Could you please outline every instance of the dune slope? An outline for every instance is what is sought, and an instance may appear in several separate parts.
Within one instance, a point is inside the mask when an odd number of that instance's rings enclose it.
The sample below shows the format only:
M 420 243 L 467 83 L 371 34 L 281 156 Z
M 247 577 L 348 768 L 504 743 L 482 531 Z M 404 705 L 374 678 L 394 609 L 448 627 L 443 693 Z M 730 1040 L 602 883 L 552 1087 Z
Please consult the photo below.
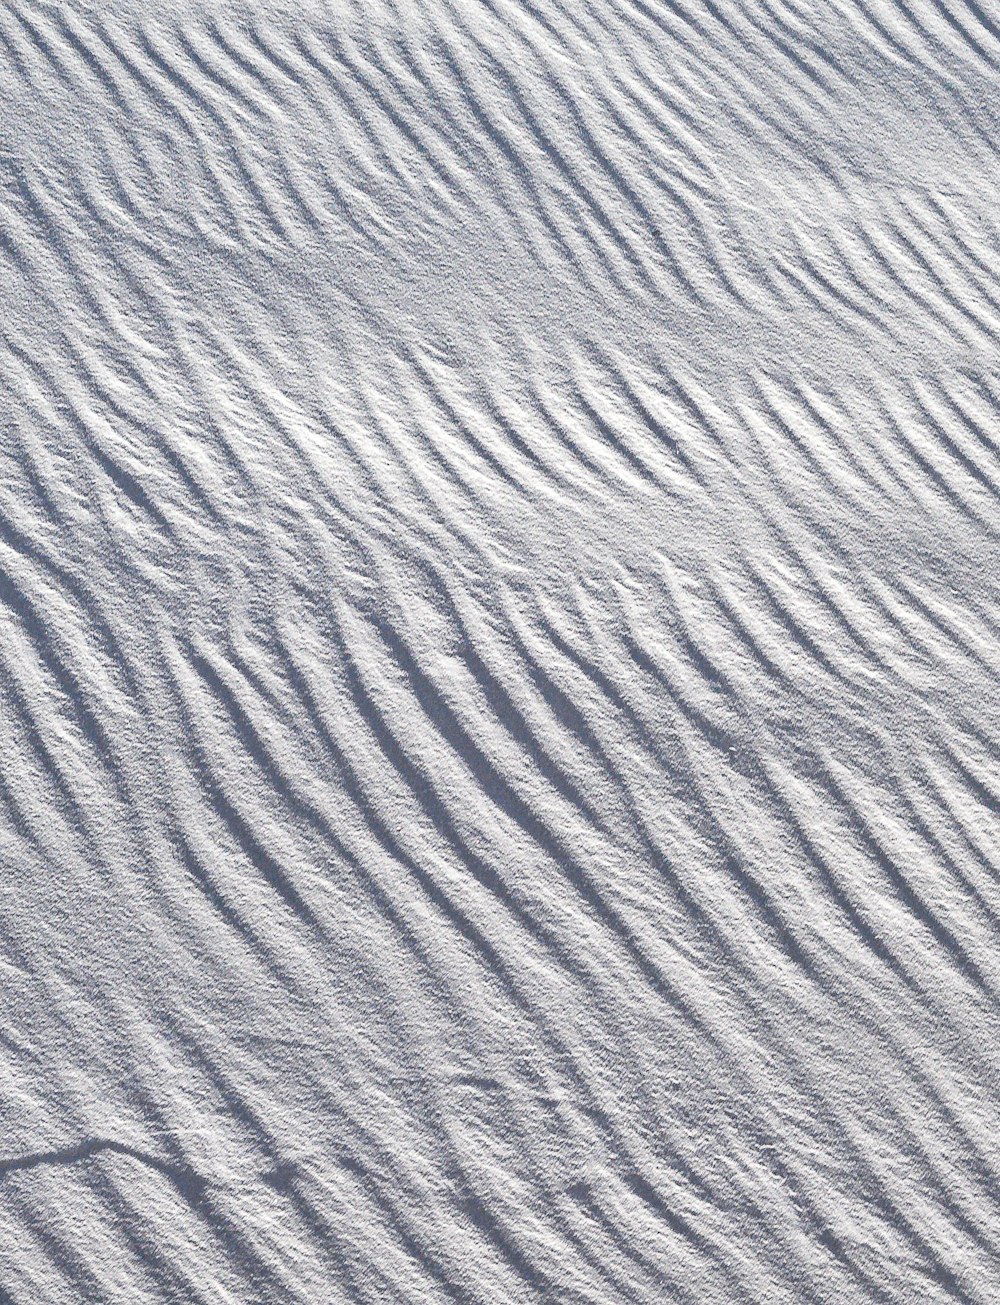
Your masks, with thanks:
M 377 0 L 331 5 L 11 2 L 0 15 L 0 865 L 0 1294 L 14 1302 L 691 1302 L 995 1302 L 1000 1296 L 1000 1151 L 997 1018 L 1000 986 L 1000 550 L 999 17 L 977 0 Z

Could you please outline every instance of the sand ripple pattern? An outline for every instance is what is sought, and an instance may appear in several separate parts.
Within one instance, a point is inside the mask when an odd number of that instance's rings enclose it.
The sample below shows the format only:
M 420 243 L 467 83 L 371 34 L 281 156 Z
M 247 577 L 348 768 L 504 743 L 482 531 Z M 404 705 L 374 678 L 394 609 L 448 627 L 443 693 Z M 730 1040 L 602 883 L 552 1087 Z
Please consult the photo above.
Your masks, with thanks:
M 986 0 L 360 0 L 331 5 L 9 2 L 0 13 L 0 974 L 0 1297 L 13 1302 L 686 1303 L 700 1305 L 1000 1300 L 1000 261 L 1000 16 Z

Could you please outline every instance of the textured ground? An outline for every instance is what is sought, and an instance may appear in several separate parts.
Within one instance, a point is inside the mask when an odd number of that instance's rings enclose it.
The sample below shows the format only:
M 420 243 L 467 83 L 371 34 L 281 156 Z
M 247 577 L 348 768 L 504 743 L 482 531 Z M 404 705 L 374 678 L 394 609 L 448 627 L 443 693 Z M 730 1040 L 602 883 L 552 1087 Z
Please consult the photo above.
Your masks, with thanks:
M 1000 1301 L 1000 702 L 1000 96 L 1000 11 L 988 0 L 361 0 L 325 5 L 9 2 L 0 17 L 0 1296 L 14 1302 L 687 1302 L 691 1304 Z

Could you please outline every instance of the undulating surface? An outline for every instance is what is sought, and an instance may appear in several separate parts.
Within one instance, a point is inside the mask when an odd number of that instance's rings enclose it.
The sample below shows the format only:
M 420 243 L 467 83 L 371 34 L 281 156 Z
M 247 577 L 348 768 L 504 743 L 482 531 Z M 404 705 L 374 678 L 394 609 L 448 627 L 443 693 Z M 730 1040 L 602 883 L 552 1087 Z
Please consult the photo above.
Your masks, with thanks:
M 25 1305 L 77 1302 L 996 1302 L 1000 1297 L 1000 776 L 1000 281 L 1000 11 L 988 0 L 359 0 L 330 5 L 10 2 L 0 13 L 0 726 L 1 730 L 0 1294 Z

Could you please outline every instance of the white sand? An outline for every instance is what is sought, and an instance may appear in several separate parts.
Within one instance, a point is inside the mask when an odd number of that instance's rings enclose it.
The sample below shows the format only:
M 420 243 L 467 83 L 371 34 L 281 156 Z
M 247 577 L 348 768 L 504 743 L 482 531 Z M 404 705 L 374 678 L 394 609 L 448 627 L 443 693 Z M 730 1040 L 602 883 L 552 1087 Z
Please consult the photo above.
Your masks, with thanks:
M 1000 9 L 988 0 L 363 0 L 321 5 L 10 2 L 0 23 L 0 1299 L 31 1305 L 89 1302 L 654 1303 L 709 1305 L 1000 1300 L 1000 773 L 1000 210 Z

